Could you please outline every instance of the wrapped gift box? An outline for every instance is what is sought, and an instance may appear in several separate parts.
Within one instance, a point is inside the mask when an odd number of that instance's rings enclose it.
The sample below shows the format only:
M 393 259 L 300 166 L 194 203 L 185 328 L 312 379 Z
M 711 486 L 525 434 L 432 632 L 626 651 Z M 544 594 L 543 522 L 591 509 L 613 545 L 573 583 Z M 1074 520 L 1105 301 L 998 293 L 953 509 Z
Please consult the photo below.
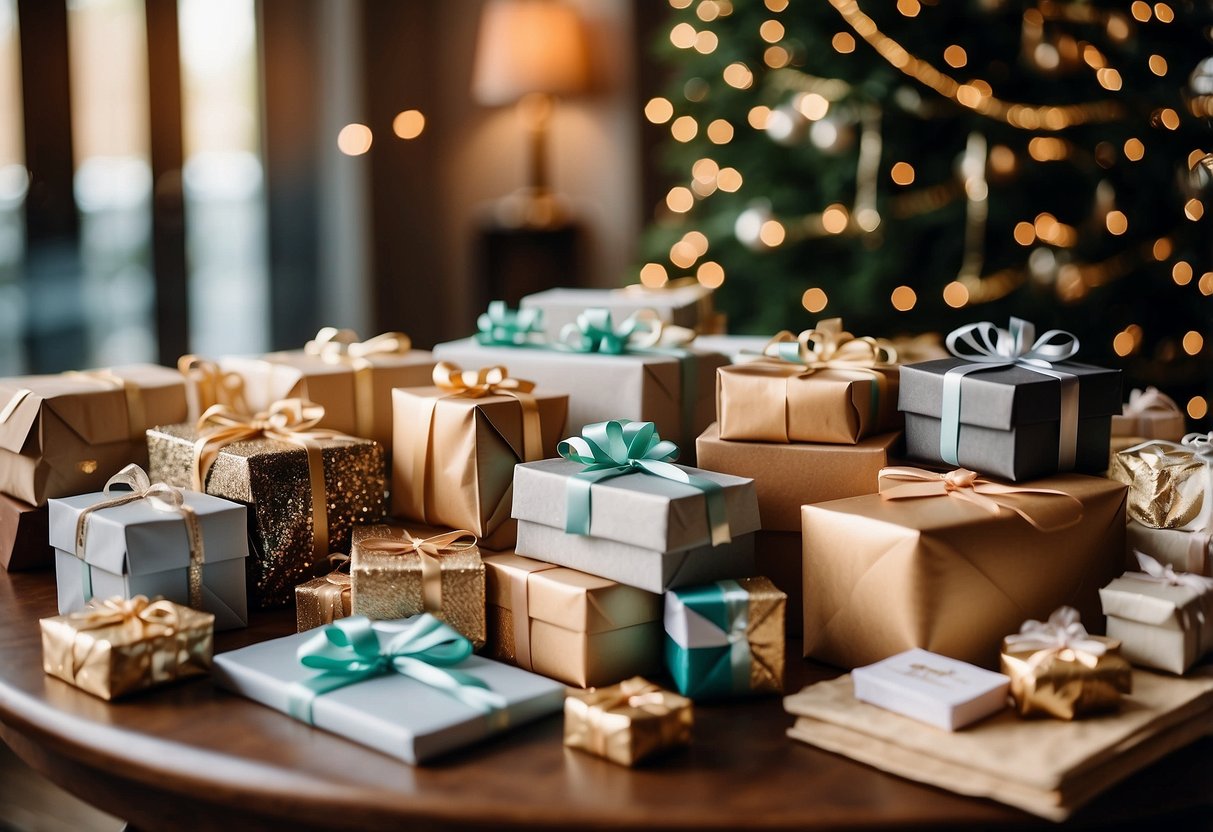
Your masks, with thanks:
M 352 615 L 352 592 L 351 577 L 347 572 L 335 571 L 330 574 L 307 581 L 295 587 L 295 599 L 297 632 L 302 632 L 330 624 L 334 621 Z
M 1206 532 L 1213 531 L 1213 494 L 1208 494 L 1210 478 L 1207 461 L 1200 452 L 1208 441 L 1203 436 L 1195 435 L 1183 444 L 1159 440 L 1152 440 L 1117 453 L 1112 459 L 1108 476 L 1129 486 L 1128 513 L 1130 518 L 1144 525 L 1156 528 Z
M 1034 515 L 1048 531 L 1042 530 L 1012 510 L 1000 508 L 997 514 L 957 496 L 949 496 L 941 476 L 933 474 L 933 496 L 895 500 L 876 494 L 807 506 L 802 509 L 804 544 L 804 655 L 842 667 L 867 665 L 915 646 L 985 667 L 996 666 L 1001 637 L 1018 629 L 1025 616 L 1044 617 L 1063 603 L 1078 607 L 1087 621 L 1099 622 L 1098 589 L 1123 570 L 1125 486 L 1102 478 L 1062 475 L 1030 483 L 1025 489 L 1048 489 L 1063 493 L 985 494 Z M 889 493 L 898 485 L 889 479 Z
M 1138 566 L 1133 552 L 1140 551 L 1150 555 L 1165 565 L 1170 565 L 1175 571 L 1193 573 L 1206 576 L 1213 576 L 1213 533 L 1200 531 L 1185 531 L 1173 529 L 1156 529 L 1129 519 L 1126 529 L 1126 568 L 1134 569 Z
M 569 397 L 567 422 L 571 427 L 617 418 L 655 422 L 660 433 L 693 453 L 693 439 L 715 419 L 715 372 L 729 361 L 724 355 L 690 346 L 685 348 L 686 360 L 667 354 L 641 352 L 618 355 L 562 351 L 557 349 L 481 345 L 474 337 L 435 346 L 434 357 L 470 368 L 504 364 L 514 376 L 531 380 L 541 389 L 566 392 Z M 545 455 L 554 455 L 555 447 L 545 448 Z M 684 393 L 689 397 L 689 404 L 684 403 Z
M 948 731 L 956 731 L 1006 708 L 1010 681 L 1007 676 L 916 648 L 867 666 L 854 669 L 851 675 L 856 699 Z
M 782 693 L 785 661 L 785 630 L 784 619 L 786 596 L 764 577 L 720 581 L 709 585 L 671 590 L 666 593 L 664 619 L 666 665 L 680 693 L 695 700 L 763 693 Z
M 479 680 L 485 687 L 478 690 L 479 696 L 470 703 L 447 691 L 394 671 L 333 689 L 314 697 L 310 706 L 310 724 L 414 765 L 471 744 L 492 734 L 561 711 L 564 686 L 524 670 L 473 655 L 449 668 Z M 317 638 L 324 638 L 325 629 L 290 635 L 215 656 L 214 676 L 219 685 L 298 719 L 304 716 L 296 699 L 299 685 L 322 674 L 301 664 L 298 654 Z M 408 637 L 407 630 L 432 617 L 421 616 L 406 621 L 376 622 L 372 626 L 380 655 L 390 655 L 394 642 Z M 366 625 L 366 619 L 355 617 L 339 621 L 329 627 L 352 623 Z
M 479 648 L 486 642 L 485 601 L 485 569 L 474 537 L 418 525 L 378 524 L 354 527 L 351 557 L 352 613 L 376 620 L 392 620 L 428 612 L 448 624 Z
M 593 484 L 589 536 L 566 533 L 568 480 L 583 469 L 582 464 L 564 459 L 552 459 L 516 466 L 513 516 L 520 521 L 517 553 L 607 578 L 652 592 L 753 573 L 753 533 L 760 525 L 756 495 L 752 480 L 679 466 L 684 471 L 723 487 L 731 542 L 713 547 L 704 493 L 693 486 L 652 475 L 633 473 Z
M 1187 432 L 1184 414 L 1175 401 L 1154 387 L 1149 387 L 1145 390 L 1133 389 L 1121 412 L 1113 416 L 1111 428 L 1113 438 L 1138 437 L 1140 442 L 1149 439 L 1159 439 L 1179 442 Z
M 330 551 L 349 551 L 351 530 L 356 524 L 375 522 L 384 515 L 385 468 L 381 448 L 376 442 L 347 438 L 314 440 L 322 455 L 323 505 L 327 505 L 324 540 L 317 537 L 311 513 L 317 496 L 313 491 L 308 452 L 297 444 L 266 438 L 235 442 L 221 449 L 205 483 L 206 493 L 247 505 L 250 552 L 248 575 L 249 596 L 255 608 L 290 605 L 296 585 L 327 571 Z M 152 478 L 180 487 L 190 487 L 193 478 L 194 444 L 199 434 L 191 424 L 156 427 L 147 433 Z
M 712 331 L 715 325 L 712 290 L 696 283 L 669 288 L 647 289 L 640 285 L 621 289 L 555 288 L 524 296 L 520 305 L 522 309 L 533 309 L 542 311 L 542 327 L 549 340 L 559 339 L 563 327 L 574 322 L 579 314 L 587 308 L 601 308 L 609 310 L 616 319 L 621 320 L 638 311 L 648 309 L 654 310 L 663 322 L 701 331 Z
M 1189 573 L 1178 573 L 1150 558 L 1142 563 L 1144 571 L 1127 573 L 1100 590 L 1108 637 L 1121 641 L 1121 655 L 1134 665 L 1149 667 L 1181 675 L 1213 648 L 1213 579 Z
M 689 699 L 664 690 L 640 677 L 633 677 L 614 686 L 569 692 L 564 705 L 565 722 L 564 746 L 588 752 L 625 766 L 632 766 L 650 757 L 673 748 L 690 744 L 693 724 L 693 703 Z
M 49 567 L 54 563 L 53 549 L 48 543 L 48 510 L 45 506 L 40 508 L 0 493 L 0 567 L 12 572 Z
M 543 392 L 522 392 L 526 403 L 509 394 L 465 395 L 436 387 L 394 389 L 395 449 L 392 464 L 392 515 L 434 525 L 466 529 L 475 533 L 484 547 L 498 549 L 513 547 L 516 539 L 516 523 L 510 518 L 514 464 L 544 458 L 564 434 L 568 395 Z M 534 432 L 533 448 L 527 448 L 528 426 Z M 537 431 L 526 423 L 533 418 Z
M 176 370 L 150 365 L 135 365 L 98 371 L 0 379 L 0 492 L 35 506 L 44 506 L 48 499 L 101 490 L 110 475 L 130 462 L 148 467 L 144 430 L 154 425 L 183 421 L 188 413 L 183 378 Z
M 145 499 L 88 512 L 86 519 L 86 535 L 81 558 L 77 556 L 77 524 L 82 513 L 109 498 L 102 492 L 49 501 L 49 541 L 54 548 L 59 612 L 63 614 L 81 611 L 92 598 L 163 597 L 181 605 L 191 604 L 191 537 L 185 517 L 179 512 L 161 510 Z M 182 493 L 184 505 L 196 515 L 200 536 L 200 586 L 196 595 L 200 609 L 213 614 L 215 629 L 222 630 L 247 626 L 246 582 L 247 527 L 245 506 L 209 495 L 186 491 Z
M 582 572 L 507 553 L 487 555 L 484 559 L 487 575 L 488 655 L 578 687 L 609 685 L 634 675 L 661 670 L 661 596 Z
M 83 611 L 40 620 L 44 672 L 103 699 L 110 700 L 161 684 L 206 674 L 211 667 L 214 616 L 163 600 L 151 602 L 143 595 L 127 600 L 114 599 L 95 603 Z

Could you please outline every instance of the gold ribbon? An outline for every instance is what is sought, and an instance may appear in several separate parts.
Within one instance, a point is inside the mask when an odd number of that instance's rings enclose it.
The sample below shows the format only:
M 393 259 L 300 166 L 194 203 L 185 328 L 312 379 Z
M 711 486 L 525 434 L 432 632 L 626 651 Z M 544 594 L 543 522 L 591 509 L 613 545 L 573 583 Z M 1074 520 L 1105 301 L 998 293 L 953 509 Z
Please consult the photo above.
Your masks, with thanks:
M 331 624 L 334 620 L 348 616 L 350 612 L 352 581 L 348 571 L 351 562 L 349 556 L 338 553 L 330 554 L 330 562 L 339 564 L 335 570 L 325 576 L 325 582 L 317 588 L 317 595 L 321 625 Z
M 996 516 L 1004 509 L 1014 512 L 1039 531 L 1050 532 L 1070 527 L 1081 521 L 1084 508 L 1080 500 L 1060 490 L 1014 486 L 992 482 L 967 469 L 957 469 L 947 473 L 938 473 L 911 467 L 885 467 L 878 472 L 880 495 L 883 500 L 896 500 L 937 497 L 946 497 L 969 503 Z M 1018 504 L 1017 496 L 1034 494 L 1062 497 L 1061 501 L 1049 501 L 1050 505 L 1029 507 Z
M 67 616 L 79 632 L 130 623 L 138 625 L 146 636 L 169 636 L 179 628 L 179 614 L 175 605 L 164 599 L 150 601 L 147 596 L 138 595 L 126 600 L 118 596 L 102 600 L 95 599 L 82 611 Z
M 318 357 L 327 363 L 348 365 L 354 372 L 355 394 L 355 416 L 359 437 L 374 437 L 374 420 L 375 412 L 373 374 L 374 356 L 405 355 L 411 350 L 411 339 L 402 332 L 386 332 L 361 342 L 356 332 L 350 329 L 340 329 L 330 326 L 321 328 L 314 339 L 305 344 L 304 350 L 306 354 Z
M 194 385 L 199 413 L 216 404 L 222 404 L 239 413 L 248 413 L 250 410 L 244 395 L 244 379 L 237 373 L 223 371 L 216 362 L 191 354 L 185 354 L 178 359 L 177 366 L 180 373 Z
M 352 438 L 335 431 L 315 428 L 325 415 L 323 406 L 301 399 L 286 399 L 273 403 L 268 410 L 251 416 L 238 413 L 224 405 L 214 405 L 203 413 L 197 425 L 198 437 L 194 444 L 192 479 L 192 489 L 204 492 L 208 474 L 223 448 L 233 443 L 263 438 L 290 443 L 303 448 L 306 452 L 312 503 L 313 535 L 313 563 L 320 563 L 328 549 L 329 537 L 327 511 L 328 502 L 325 483 L 323 453 L 319 440 L 347 441 Z
M 553 564 L 535 562 L 532 569 L 528 567 L 519 580 L 511 568 L 509 575 L 511 614 L 513 629 L 514 659 L 517 666 L 527 670 L 534 670 L 530 636 L 529 589 L 531 577 L 536 574 L 559 567 Z M 595 598 L 587 593 L 587 599 L 596 604 Z
M 591 753 L 629 765 L 658 750 L 689 741 L 691 701 L 686 698 L 665 690 L 637 675 L 611 687 L 588 690 L 572 694 L 570 698 L 576 719 L 566 721 L 565 744 L 581 748 Z M 634 722 L 640 716 L 657 717 L 640 724 Z
M 418 538 L 406 529 L 402 529 L 405 540 L 381 537 L 364 539 L 358 542 L 358 546 L 367 551 L 400 556 L 415 554 L 419 557 L 422 575 L 422 590 L 423 612 L 439 613 L 442 608 L 442 589 L 440 555 L 464 551 L 477 545 L 477 538 L 472 532 L 465 530 L 456 530 L 426 538 Z M 466 538 L 471 538 L 468 542 L 459 543 Z
M 77 518 L 74 555 L 84 563 L 89 517 L 95 512 L 139 501 L 145 501 L 157 511 L 180 514 L 185 522 L 189 547 L 188 588 L 189 606 L 198 609 L 202 608 L 202 568 L 205 561 L 203 538 L 197 514 L 194 508 L 186 504 L 182 490 L 162 482 L 152 483 L 147 473 L 137 465 L 131 463 L 109 479 L 102 492 L 108 499 L 85 508 Z M 126 485 L 131 491 L 119 496 L 114 496 L 119 485 Z
M 130 439 L 141 444 L 145 442 L 147 425 L 146 412 L 141 389 L 137 383 L 120 377 L 108 369 L 85 371 L 70 371 L 64 374 L 71 377 L 96 382 L 110 388 L 123 391 L 127 407 L 128 433 Z

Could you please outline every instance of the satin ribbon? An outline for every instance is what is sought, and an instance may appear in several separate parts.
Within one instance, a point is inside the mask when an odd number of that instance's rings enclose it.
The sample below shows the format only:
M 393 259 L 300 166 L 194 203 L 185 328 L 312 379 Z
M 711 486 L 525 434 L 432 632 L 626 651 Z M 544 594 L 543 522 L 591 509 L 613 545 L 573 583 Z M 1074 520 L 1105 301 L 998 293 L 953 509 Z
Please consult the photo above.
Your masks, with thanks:
M 348 365 L 354 372 L 355 394 L 355 416 L 359 437 L 371 437 L 376 435 L 374 422 L 375 410 L 373 373 L 375 356 L 403 356 L 411 350 L 411 339 L 406 334 L 399 332 L 386 332 L 363 341 L 359 340 L 358 334 L 350 329 L 339 329 L 331 326 L 321 328 L 314 339 L 305 344 L 304 353 L 315 356 L 330 364 Z
M 1163 564 L 1154 558 L 1138 550 L 1134 550 L 1135 557 L 1141 569 L 1140 573 L 1134 575 L 1135 579 L 1171 586 L 1184 586 L 1195 590 L 1201 593 L 1213 592 L 1213 578 L 1187 572 L 1176 572 L 1171 564 Z
M 439 613 L 442 608 L 442 588 L 440 555 L 460 552 L 475 547 L 477 539 L 472 532 L 465 530 L 456 530 L 426 538 L 418 538 L 406 529 L 402 529 L 405 540 L 383 537 L 362 539 L 357 544 L 362 550 L 400 556 L 416 554 L 420 561 L 422 577 L 422 589 L 423 609 L 427 612 Z M 468 537 L 471 541 L 459 543 Z
M 288 712 L 294 717 L 312 725 L 314 703 L 317 697 L 338 689 L 391 673 L 396 673 L 441 691 L 485 715 L 497 714 L 504 720 L 505 698 L 491 690 L 484 681 L 468 673 L 453 668 L 466 660 L 472 653 L 472 644 L 452 628 L 427 613 L 408 620 L 397 632 L 380 635 L 364 615 L 345 618 L 326 626 L 302 644 L 297 651 L 298 660 L 305 667 L 322 671 L 318 675 L 293 684 L 288 693 Z
M 1006 485 L 988 480 L 969 470 L 959 469 L 946 473 L 938 473 L 911 467 L 886 467 L 877 472 L 881 499 L 888 500 L 946 497 L 966 502 L 996 516 L 1004 509 L 1014 512 L 1039 531 L 1050 532 L 1067 528 L 1081 522 L 1084 506 L 1080 500 L 1060 490 Z M 1045 495 L 1064 498 L 1048 506 L 1028 508 L 1016 503 L 1016 495 Z
M 1159 415 L 1182 418 L 1183 412 L 1174 400 L 1151 385 L 1144 390 L 1135 389 L 1130 392 L 1129 400 L 1124 406 L 1120 418 L 1132 423 L 1125 427 L 1125 435 L 1147 435 L 1146 425 L 1155 417 Z
M 330 562 L 339 564 L 335 570 L 326 575 L 324 581 L 317 589 L 317 601 L 319 606 L 320 624 L 326 625 L 347 616 L 352 592 L 352 580 L 350 575 L 342 569 L 348 570 L 351 562 L 349 556 L 338 553 L 330 554 Z
M 731 541 L 724 489 L 715 482 L 693 475 L 670 462 L 678 457 L 679 449 L 674 443 L 660 438 L 653 423 L 624 420 L 612 420 L 584 426 L 581 436 L 564 439 L 558 446 L 559 456 L 585 466 L 583 470 L 568 478 L 566 496 L 567 510 L 565 532 L 581 535 L 590 535 L 592 485 L 611 478 L 634 473 L 650 475 L 691 486 L 704 494 L 711 544 L 717 546 Z
M 203 539 L 199 520 L 195 509 L 185 503 L 183 490 L 162 482 L 152 483 L 147 473 L 136 464 L 130 464 L 111 477 L 104 486 L 103 495 L 106 499 L 82 510 L 78 517 L 76 525 L 74 554 L 80 560 L 82 568 L 82 590 L 86 602 L 93 597 L 91 567 L 85 560 L 89 517 L 95 512 L 143 500 L 157 511 L 180 514 L 185 522 L 189 552 L 189 561 L 187 572 L 189 606 L 198 609 L 202 608 L 202 570 L 205 559 Z M 118 495 L 118 486 L 125 486 L 130 492 Z
M 237 373 L 223 371 L 216 362 L 191 354 L 186 354 L 179 358 L 177 364 L 179 372 L 192 383 L 196 392 L 198 414 L 215 404 L 222 404 L 239 413 L 248 413 L 249 409 L 244 394 L 244 378 Z
M 1187 456 L 1176 456 L 1182 453 L 1202 462 L 1204 467 L 1203 498 L 1200 512 L 1195 518 L 1175 528 L 1186 531 L 1213 531 L 1213 432 L 1207 433 L 1194 432 L 1186 434 L 1179 443 L 1160 439 L 1152 439 L 1125 449 L 1118 453 L 1128 455 L 1148 453 L 1155 453 L 1163 463 L 1175 464 L 1187 461 Z
M 263 438 L 289 443 L 301 447 L 306 451 L 312 507 L 313 543 L 313 563 L 319 563 L 328 551 L 329 538 L 323 452 L 318 442 L 322 440 L 348 441 L 352 438 L 335 431 L 315 428 L 324 416 L 324 407 L 301 399 L 286 399 L 273 403 L 269 410 L 251 416 L 235 412 L 225 405 L 215 405 L 204 412 L 197 424 L 198 437 L 194 444 L 192 479 L 192 489 L 203 493 L 209 472 L 224 447 L 237 442 Z
M 521 580 L 510 569 L 508 579 L 510 586 L 510 610 L 513 626 L 513 651 L 516 665 L 527 670 L 534 670 L 530 634 L 529 587 L 532 576 L 543 571 L 558 568 L 556 565 L 536 562 L 528 567 Z
M 115 374 L 110 369 L 85 371 L 71 371 L 64 373 L 64 375 L 83 380 L 93 381 L 109 388 L 123 391 L 125 397 L 128 423 L 128 435 L 131 440 L 137 442 L 141 445 L 146 442 L 147 418 L 141 389 L 137 383 L 123 378 Z
M 1081 623 L 1079 613 L 1073 607 L 1063 606 L 1054 611 L 1046 622 L 1028 620 L 1022 625 L 1019 633 L 1007 636 L 1004 640 L 1006 648 L 1011 651 L 1034 651 L 1028 659 L 1029 668 L 1033 671 L 1051 658 L 1056 657 L 1061 661 L 1072 662 L 1076 661 L 1089 668 L 1094 668 L 1109 646 L 1103 641 L 1092 638 Z
M 167 636 L 176 631 L 179 625 L 179 616 L 176 606 L 167 600 L 159 599 L 153 602 L 145 595 L 137 595 L 127 600 L 118 596 L 103 600 L 93 599 L 83 611 L 72 613 L 67 617 L 79 632 L 130 623 L 137 625 L 148 636 Z
M 1000 329 L 990 322 L 968 324 L 950 332 L 945 341 L 949 352 L 969 363 L 948 370 L 944 375 L 940 444 L 940 459 L 952 465 L 960 465 L 958 454 L 963 378 L 972 373 L 1015 366 L 1057 379 L 1060 384 L 1058 471 L 1074 469 L 1077 450 L 1080 387 L 1078 377 L 1055 368 L 1054 364 L 1068 360 L 1079 351 L 1079 341 L 1075 335 L 1054 328 L 1036 339 L 1034 323 L 1013 317 L 1007 330 Z
M 675 654 L 668 657 L 667 666 L 680 692 L 691 697 L 727 696 L 746 692 L 751 689 L 751 667 L 753 656 L 749 638 L 750 593 L 734 580 L 724 580 L 696 588 L 671 590 L 682 603 L 686 614 L 700 616 L 717 630 L 707 643 L 680 644 L 667 634 L 667 649 L 673 652 L 686 651 L 686 660 L 679 660 Z
M 524 308 L 517 310 L 511 310 L 504 301 L 491 301 L 488 306 L 487 311 L 478 317 L 476 340 L 483 345 L 516 346 L 540 345 L 545 341 L 542 325 L 542 310 L 537 308 Z

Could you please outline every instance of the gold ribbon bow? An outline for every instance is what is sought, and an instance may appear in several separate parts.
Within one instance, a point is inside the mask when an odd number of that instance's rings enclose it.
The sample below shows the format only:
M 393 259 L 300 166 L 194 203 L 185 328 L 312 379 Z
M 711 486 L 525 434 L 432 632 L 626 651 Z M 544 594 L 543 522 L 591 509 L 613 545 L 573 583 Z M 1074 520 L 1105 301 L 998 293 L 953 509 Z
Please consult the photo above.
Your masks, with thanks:
M 911 467 L 885 467 L 878 472 L 881 499 L 894 500 L 939 497 L 947 497 L 969 503 L 996 516 L 1004 509 L 1014 512 L 1039 531 L 1050 532 L 1070 527 L 1080 522 L 1084 508 L 1080 500 L 1060 490 L 1005 485 L 982 478 L 975 472 L 965 469 L 957 469 L 947 473 L 938 473 Z M 1022 497 L 1036 494 L 1060 497 L 1065 499 L 1028 505 L 1019 502 Z
M 689 742 L 692 722 L 691 703 L 687 698 L 663 689 L 638 675 L 611 687 L 585 690 L 571 695 L 565 707 L 576 718 L 566 721 L 565 744 L 585 749 L 591 753 L 629 765 L 656 751 L 678 744 Z
M 248 413 L 249 409 L 244 394 L 244 378 L 237 373 L 223 371 L 216 362 L 190 353 L 179 357 L 177 364 L 179 372 L 191 382 L 195 391 L 197 411 L 194 413 L 200 413 L 217 404 L 222 404 L 239 413 Z
M 442 608 L 442 589 L 440 555 L 464 551 L 477 545 L 476 535 L 466 530 L 456 530 L 426 538 L 418 538 L 406 529 L 402 529 L 405 540 L 381 537 L 361 540 L 357 545 L 364 550 L 399 556 L 417 554 L 421 564 L 423 612 L 439 613 Z
M 139 501 L 145 501 L 157 511 L 180 514 L 185 521 L 189 548 L 188 583 L 189 606 L 200 609 L 202 605 L 202 568 L 205 561 L 203 538 L 196 510 L 185 503 L 184 494 L 180 489 L 162 482 L 152 483 L 147 473 L 137 465 L 131 463 L 109 479 L 104 488 L 103 494 L 107 499 L 86 508 L 77 517 L 74 555 L 84 563 L 85 557 L 88 526 L 88 519 L 95 512 Z M 118 494 L 117 485 L 129 488 L 127 493 Z M 86 586 L 91 586 L 91 576 L 86 581 Z
M 375 411 L 373 374 L 374 358 L 380 356 L 399 356 L 407 354 L 411 349 L 411 339 L 406 334 L 399 332 L 386 332 L 361 342 L 357 333 L 350 329 L 340 329 L 331 326 L 321 328 L 314 339 L 305 344 L 304 352 L 331 364 L 345 364 L 354 371 L 355 399 L 355 415 L 358 433 L 362 437 L 375 437 Z
M 858 338 L 843 330 L 841 317 L 819 321 L 816 328 L 804 330 L 798 336 L 786 330 L 776 334 L 763 350 L 765 356 L 782 361 L 791 361 L 805 368 L 802 375 L 825 369 L 869 369 L 879 366 L 888 366 L 897 363 L 897 351 L 890 341 L 865 336 Z
M 268 410 L 251 416 L 238 413 L 224 405 L 214 405 L 204 412 L 197 425 L 198 437 L 194 446 L 192 478 L 192 489 L 204 492 L 207 476 L 223 448 L 233 443 L 263 438 L 290 443 L 303 448 L 306 452 L 312 503 L 313 544 L 314 563 L 319 563 L 327 552 L 329 539 L 327 509 L 328 503 L 325 483 L 322 447 L 318 443 L 322 440 L 348 441 L 352 438 L 335 431 L 316 428 L 324 414 L 324 407 L 303 399 L 285 399 L 274 403 Z
M 138 595 L 127 600 L 117 596 L 103 600 L 95 599 L 82 611 L 70 614 L 69 619 L 79 631 L 90 630 L 130 623 L 137 625 L 146 636 L 167 636 L 176 631 L 179 625 L 179 615 L 175 605 L 165 599 L 149 600 L 148 596 Z
M 129 439 L 142 444 L 146 441 L 147 417 L 141 389 L 137 383 L 118 376 L 108 369 L 85 371 L 68 371 L 65 375 L 82 380 L 96 382 L 111 389 L 122 390 L 126 399 Z

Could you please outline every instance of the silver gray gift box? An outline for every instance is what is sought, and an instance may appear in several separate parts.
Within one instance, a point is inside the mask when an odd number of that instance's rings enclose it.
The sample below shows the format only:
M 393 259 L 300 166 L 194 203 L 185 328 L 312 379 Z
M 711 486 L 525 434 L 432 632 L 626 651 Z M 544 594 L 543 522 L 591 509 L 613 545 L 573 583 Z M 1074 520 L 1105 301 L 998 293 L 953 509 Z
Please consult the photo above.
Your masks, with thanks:
M 49 543 L 54 547 L 59 614 L 82 611 L 89 599 L 84 594 L 85 569 L 91 577 L 92 598 L 158 596 L 183 605 L 189 605 L 189 542 L 186 522 L 180 514 L 158 510 L 141 500 L 92 512 L 87 518 L 88 530 L 83 561 L 74 556 L 77 519 L 83 510 L 108 498 L 102 493 L 93 493 L 49 501 Z M 184 502 L 196 512 L 203 540 L 202 610 L 214 614 L 216 631 L 247 626 L 245 568 L 248 551 L 245 506 L 203 493 L 184 491 Z
M 312 702 L 312 724 L 413 765 L 478 741 L 494 733 L 562 710 L 565 685 L 524 670 L 474 655 L 454 667 L 481 680 L 506 700 L 505 715 L 495 714 L 490 717 L 438 689 L 393 672 L 320 694 Z M 282 712 L 289 713 L 292 686 L 319 673 L 302 665 L 297 656 L 298 647 L 318 634 L 313 629 L 214 656 L 213 677 L 220 686 Z M 373 625 L 381 641 L 392 636 L 408 619 L 378 622 Z
M 712 547 L 704 493 L 695 487 L 648 474 L 632 473 L 602 481 L 591 486 L 591 518 L 588 536 L 565 532 L 568 478 L 584 469 L 579 463 L 561 459 L 549 459 L 515 466 L 513 515 L 519 522 L 517 554 L 578 570 L 658 593 L 670 588 L 754 575 L 753 533 L 761 526 L 754 480 L 690 468 L 684 470 L 723 486 L 732 542 Z
M 1059 473 L 1058 458 L 1060 428 L 1060 381 L 1017 365 L 969 373 L 962 380 L 958 456 L 959 466 L 1014 481 L 1022 481 Z M 1056 368 L 1079 378 L 1079 420 L 1074 471 L 1100 474 L 1107 469 L 1112 415 L 1121 413 L 1121 371 L 1062 361 Z M 905 413 L 906 452 L 910 457 L 941 464 L 940 440 L 944 377 L 948 370 L 971 363 L 957 357 L 901 366 L 899 409 Z
M 708 322 L 702 319 L 703 309 L 711 310 L 711 289 L 698 285 L 643 291 L 628 291 L 616 289 L 576 288 L 555 288 L 525 296 L 520 303 L 521 308 L 543 310 L 542 327 L 548 339 L 557 339 L 565 325 L 575 322 L 579 314 L 587 308 L 606 308 L 618 324 L 634 313 L 643 309 L 652 309 L 663 322 L 695 329 Z

